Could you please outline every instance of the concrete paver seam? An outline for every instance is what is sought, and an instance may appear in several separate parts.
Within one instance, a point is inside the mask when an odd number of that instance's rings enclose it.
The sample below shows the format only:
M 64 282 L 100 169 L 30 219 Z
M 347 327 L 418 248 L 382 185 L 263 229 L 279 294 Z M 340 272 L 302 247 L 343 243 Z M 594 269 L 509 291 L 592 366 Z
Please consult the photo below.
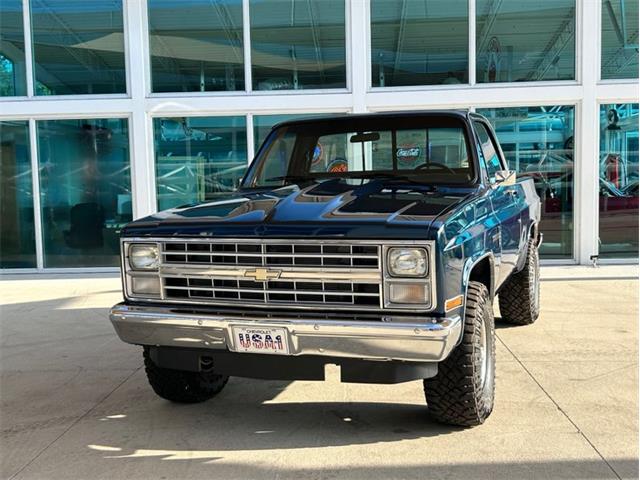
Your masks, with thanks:
M 84 418 L 85 418 L 99 406 L 103 403 L 117 390 L 123 385 L 143 367 L 139 366 L 102 398 L 85 412 L 77 418 L 62 432 L 54 439 L 50 442 L 31 459 L 9 478 L 8 480 L 13 480 L 32 464 L 46 451 L 59 440 Z
M 617 472 L 592 442 L 572 419 L 535 377 L 532 373 L 517 356 L 497 334 L 496 337 L 517 361 L 527 374 L 536 384 L 563 415 L 574 427 L 577 431 L 592 448 L 602 460 L 609 468 L 618 480 L 623 480 Z

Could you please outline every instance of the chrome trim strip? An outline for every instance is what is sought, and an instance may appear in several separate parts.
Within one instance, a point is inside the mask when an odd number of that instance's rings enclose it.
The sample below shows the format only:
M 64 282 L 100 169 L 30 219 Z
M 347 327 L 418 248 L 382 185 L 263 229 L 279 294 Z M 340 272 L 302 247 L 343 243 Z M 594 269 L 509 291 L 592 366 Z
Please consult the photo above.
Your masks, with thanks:
M 310 244 L 333 245 L 378 245 L 382 243 L 379 239 L 361 239 L 329 238 L 268 238 L 250 237 L 244 238 L 222 237 L 210 237 L 205 235 L 198 237 L 125 237 L 121 239 L 127 242 L 147 242 L 151 243 L 164 242 L 190 243 L 195 242 L 226 243 L 250 244 L 254 243 L 271 244 L 297 244 L 306 245 Z M 399 243 L 404 244 L 413 244 L 420 245 L 424 243 L 423 241 L 415 240 L 408 241 L 400 240 Z M 382 242 L 392 244 L 397 242 L 387 240 Z
M 270 267 L 269 270 L 281 270 L 280 278 L 308 280 L 314 279 L 321 280 L 331 279 L 342 280 L 365 280 L 381 282 L 381 274 L 375 271 L 360 269 L 341 269 L 338 271 L 334 271 L 322 269 L 314 269 L 314 271 L 306 271 L 301 269 L 297 269 L 289 271 L 284 267 Z M 221 267 L 205 268 L 198 266 L 191 266 L 187 265 L 179 267 L 167 266 L 162 265 L 159 270 L 161 276 L 214 276 L 229 277 L 241 279 L 246 279 L 245 272 L 255 270 L 255 267 L 248 266 L 236 267 Z

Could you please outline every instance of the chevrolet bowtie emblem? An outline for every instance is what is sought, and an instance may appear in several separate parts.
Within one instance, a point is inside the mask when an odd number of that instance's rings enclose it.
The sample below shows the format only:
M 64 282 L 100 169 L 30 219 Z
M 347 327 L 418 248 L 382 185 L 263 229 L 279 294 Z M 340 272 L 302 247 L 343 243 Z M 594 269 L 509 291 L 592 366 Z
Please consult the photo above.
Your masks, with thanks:
M 279 278 L 281 274 L 281 270 L 270 270 L 263 268 L 257 268 L 259 269 L 245 271 L 244 277 L 250 277 L 257 281 L 266 281 L 271 279 L 275 279 Z

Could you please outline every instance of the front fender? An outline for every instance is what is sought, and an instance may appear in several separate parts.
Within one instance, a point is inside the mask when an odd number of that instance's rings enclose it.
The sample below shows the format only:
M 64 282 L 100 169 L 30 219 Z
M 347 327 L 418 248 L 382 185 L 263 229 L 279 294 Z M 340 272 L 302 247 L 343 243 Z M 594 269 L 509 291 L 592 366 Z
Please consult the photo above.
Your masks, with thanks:
M 466 260 L 463 272 L 463 289 L 465 296 L 465 305 L 466 303 L 466 295 L 468 286 L 470 281 L 471 273 L 476 266 L 485 259 L 489 258 L 489 275 L 487 288 L 488 288 L 491 300 L 494 298 L 495 290 L 495 279 L 497 274 L 495 258 L 492 252 L 488 252 L 484 253 L 480 253 Z

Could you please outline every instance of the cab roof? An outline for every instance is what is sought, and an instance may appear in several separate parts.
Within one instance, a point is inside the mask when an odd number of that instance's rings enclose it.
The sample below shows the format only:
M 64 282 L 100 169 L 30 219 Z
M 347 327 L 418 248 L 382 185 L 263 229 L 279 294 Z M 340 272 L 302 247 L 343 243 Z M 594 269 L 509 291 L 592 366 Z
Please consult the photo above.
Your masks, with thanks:
M 371 119 L 382 118 L 386 119 L 393 118 L 400 118 L 404 119 L 411 118 L 437 117 L 458 118 L 461 120 L 467 120 L 470 113 L 468 110 L 460 109 L 458 110 L 435 110 L 413 111 L 397 111 L 373 113 L 351 114 L 338 114 L 317 116 L 284 121 L 276 124 L 272 128 L 272 130 L 279 128 L 284 127 L 326 122 L 336 120 L 357 119 L 367 120 Z

